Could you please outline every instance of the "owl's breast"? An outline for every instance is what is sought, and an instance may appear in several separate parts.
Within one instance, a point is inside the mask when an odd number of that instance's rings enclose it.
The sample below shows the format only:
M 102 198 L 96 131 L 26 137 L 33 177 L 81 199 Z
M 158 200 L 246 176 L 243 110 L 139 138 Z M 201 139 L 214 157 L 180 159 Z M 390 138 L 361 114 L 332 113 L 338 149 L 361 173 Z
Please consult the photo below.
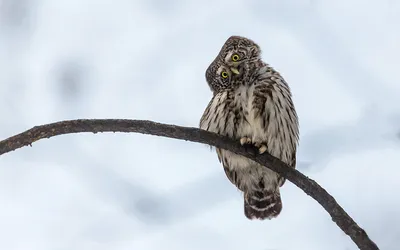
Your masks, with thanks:
M 244 137 L 242 136 L 252 137 L 255 131 L 256 123 L 255 119 L 254 119 L 252 102 L 253 98 L 252 99 L 254 87 L 242 86 L 236 90 L 235 97 L 235 106 L 236 110 L 240 115 L 240 119 L 238 119 L 238 129 L 237 133 L 238 137 Z
M 273 99 L 257 94 L 254 86 L 243 86 L 237 90 L 235 97 L 236 105 L 241 111 L 242 119 L 240 123 L 238 134 L 240 136 L 248 136 L 255 142 L 262 142 L 274 140 L 280 140 L 282 135 L 278 128 L 282 123 L 283 115 L 275 106 L 275 102 Z M 271 93 L 274 98 L 276 93 Z M 286 104 L 282 101 L 282 105 Z

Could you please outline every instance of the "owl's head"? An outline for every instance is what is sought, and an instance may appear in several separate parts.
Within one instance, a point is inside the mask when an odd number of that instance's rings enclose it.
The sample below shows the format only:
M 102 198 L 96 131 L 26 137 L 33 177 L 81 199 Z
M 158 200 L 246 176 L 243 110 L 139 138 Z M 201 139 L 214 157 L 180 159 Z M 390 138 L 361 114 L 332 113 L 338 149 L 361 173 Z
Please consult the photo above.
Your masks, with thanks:
M 230 36 L 222 47 L 218 55 L 210 65 L 206 71 L 206 79 L 211 89 L 215 92 L 217 92 L 224 89 L 231 88 L 238 84 L 243 78 L 245 71 L 249 68 L 248 65 L 253 62 L 261 59 L 261 51 L 258 45 L 251 40 L 240 36 Z
M 219 58 L 230 67 L 237 67 L 244 63 L 250 61 L 254 61 L 260 59 L 261 53 L 260 47 L 253 41 L 247 38 L 239 36 L 230 36 L 227 40 L 222 47 L 218 55 Z

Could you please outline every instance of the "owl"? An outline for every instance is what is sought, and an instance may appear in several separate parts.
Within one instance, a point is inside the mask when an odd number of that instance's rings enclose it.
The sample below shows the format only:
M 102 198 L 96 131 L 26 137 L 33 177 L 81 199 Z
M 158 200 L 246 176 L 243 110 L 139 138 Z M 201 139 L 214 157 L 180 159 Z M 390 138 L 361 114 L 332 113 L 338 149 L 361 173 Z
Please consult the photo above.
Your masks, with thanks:
M 207 69 L 205 76 L 213 95 L 200 120 L 200 128 L 212 132 L 238 140 L 243 146 L 254 145 L 260 154 L 267 152 L 295 169 L 296 163 L 296 154 L 299 138 L 299 130 L 298 117 L 292 99 L 291 90 L 281 74 L 262 60 L 260 47 L 252 40 L 239 36 L 231 36 L 226 41 L 217 56 Z M 222 164 L 227 179 L 243 193 L 244 199 L 244 214 L 249 219 L 271 219 L 277 217 L 282 209 L 282 202 L 279 188 L 285 183 L 285 178 L 271 170 L 249 159 L 226 150 L 216 148 L 217 157 Z

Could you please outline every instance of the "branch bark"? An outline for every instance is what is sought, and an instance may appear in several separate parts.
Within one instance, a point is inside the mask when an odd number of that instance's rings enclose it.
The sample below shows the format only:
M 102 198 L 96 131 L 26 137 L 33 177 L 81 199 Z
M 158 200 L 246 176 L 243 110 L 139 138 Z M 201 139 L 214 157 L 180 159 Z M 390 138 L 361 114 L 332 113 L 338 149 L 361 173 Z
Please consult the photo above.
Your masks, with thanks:
M 36 141 L 43 139 L 65 134 L 88 132 L 96 133 L 101 132 L 132 132 L 160 136 L 189 141 L 206 144 L 228 150 L 237 154 L 247 157 L 280 174 L 286 178 L 318 202 L 330 215 L 339 228 L 352 239 L 359 249 L 366 250 L 375 250 L 379 249 L 375 243 L 369 238 L 367 234 L 344 210 L 328 192 L 313 180 L 304 175 L 295 169 L 291 168 L 281 161 L 267 153 L 260 155 L 256 153 L 256 149 L 251 147 L 242 147 L 238 141 L 213 133 L 200 129 L 163 124 L 150 121 L 140 120 L 104 119 L 82 119 L 76 120 L 63 121 L 35 127 L 0 142 L 0 155 L 31 144 Z

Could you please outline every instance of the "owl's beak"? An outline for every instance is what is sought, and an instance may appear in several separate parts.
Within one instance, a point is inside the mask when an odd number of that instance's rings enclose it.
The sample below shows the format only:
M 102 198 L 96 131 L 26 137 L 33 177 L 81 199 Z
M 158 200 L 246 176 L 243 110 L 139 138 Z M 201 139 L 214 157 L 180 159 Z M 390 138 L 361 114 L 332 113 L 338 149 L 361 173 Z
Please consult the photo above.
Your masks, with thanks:
M 240 73 L 237 68 L 231 67 L 230 69 L 234 74 L 239 75 Z

